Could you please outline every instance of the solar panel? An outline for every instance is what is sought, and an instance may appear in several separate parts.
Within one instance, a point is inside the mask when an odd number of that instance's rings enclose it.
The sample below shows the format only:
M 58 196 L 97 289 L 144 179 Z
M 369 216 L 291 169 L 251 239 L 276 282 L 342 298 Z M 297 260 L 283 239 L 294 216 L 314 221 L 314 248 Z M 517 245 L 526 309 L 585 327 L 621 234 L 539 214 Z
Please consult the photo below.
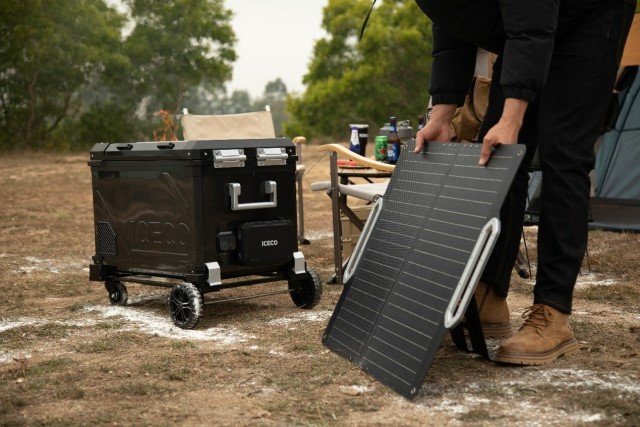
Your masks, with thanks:
M 482 268 L 498 231 L 495 227 L 499 211 L 526 148 L 520 145 L 501 145 L 496 148 L 487 166 L 478 166 L 481 144 L 465 143 L 428 143 L 421 154 L 413 154 L 414 140 L 405 145 L 380 207 L 375 209 L 348 267 L 343 292 L 323 336 L 323 343 L 333 351 L 359 365 L 362 369 L 407 398 L 416 397 L 446 330 L 445 317 L 451 323 L 452 307 L 459 316 L 468 302 L 461 299 L 459 283 L 470 280 L 467 296 L 472 293 Z M 488 244 L 486 234 L 493 235 Z

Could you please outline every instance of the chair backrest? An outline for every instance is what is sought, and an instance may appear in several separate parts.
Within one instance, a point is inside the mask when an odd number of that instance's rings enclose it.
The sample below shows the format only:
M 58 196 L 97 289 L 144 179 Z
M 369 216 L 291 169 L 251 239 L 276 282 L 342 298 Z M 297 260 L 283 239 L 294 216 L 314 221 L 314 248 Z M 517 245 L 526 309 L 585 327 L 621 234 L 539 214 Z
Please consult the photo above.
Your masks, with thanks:
M 182 117 L 181 122 L 184 140 L 240 139 L 275 138 L 275 131 L 272 116 L 270 111 L 259 111 L 249 113 L 218 115 L 198 115 L 186 114 Z

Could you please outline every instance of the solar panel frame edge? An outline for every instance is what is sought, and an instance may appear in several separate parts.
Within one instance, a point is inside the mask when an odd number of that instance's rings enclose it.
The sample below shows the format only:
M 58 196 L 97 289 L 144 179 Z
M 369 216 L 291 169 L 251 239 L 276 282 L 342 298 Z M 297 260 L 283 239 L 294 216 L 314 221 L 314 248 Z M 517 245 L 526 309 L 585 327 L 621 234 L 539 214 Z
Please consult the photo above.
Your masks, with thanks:
M 322 344 L 348 360 L 356 364 L 366 371 L 370 371 L 369 370 L 363 360 L 363 353 L 367 348 L 366 343 L 361 348 L 361 352 L 350 351 L 344 348 L 344 345 L 338 339 L 334 339 L 337 345 L 332 345 L 330 338 L 330 334 L 338 320 L 338 310 L 335 310 L 330 319 L 322 339 Z M 431 146 L 432 151 L 437 151 L 431 155 L 440 154 L 453 156 L 454 159 L 462 145 L 456 143 L 444 144 L 437 143 Z M 401 178 L 401 175 L 407 171 L 399 169 L 399 173 L 394 173 L 390 179 L 386 194 L 393 194 L 394 190 Z M 335 307 L 339 307 L 343 306 L 353 283 L 355 277 L 351 277 L 349 281 L 344 284 L 344 289 Z M 407 160 L 408 152 L 413 151 L 413 145 L 406 144 L 402 150 L 400 163 Z M 411 387 L 408 391 L 399 387 L 393 388 L 403 396 L 410 398 L 416 394 L 409 391 L 417 387 Z M 398 276 L 402 273 L 399 269 L 392 283 L 392 288 L 396 286 Z M 375 319 L 372 330 L 378 325 L 380 316 L 382 315 L 382 310 Z M 425 214 L 421 221 L 423 225 L 429 220 L 429 216 Z M 367 342 L 373 337 L 373 334 L 369 334 Z M 447 174 L 450 170 L 451 166 L 447 164 Z
M 374 324 L 368 337 L 358 353 L 347 354 L 341 348 L 332 348 L 328 339 L 338 311 L 354 279 L 353 275 L 346 285 L 323 336 L 323 344 L 334 351 L 361 367 L 364 371 L 373 376 L 408 399 L 414 398 L 418 393 L 434 358 L 437 350 L 426 354 L 426 357 L 416 371 L 412 381 L 403 381 L 402 385 L 395 380 L 392 373 L 386 372 L 382 369 L 377 370 L 373 365 L 369 365 L 365 357 L 367 350 L 372 347 L 368 345 L 375 336 L 375 332 L 380 323 L 380 318 L 394 292 L 390 291 L 386 300 L 377 316 Z M 507 178 L 511 183 L 520 161 L 511 164 L 513 158 L 518 157 L 522 159 L 524 152 L 524 146 L 498 146 L 495 150 L 488 169 L 497 166 L 500 170 L 501 157 L 507 159 Z M 433 143 L 427 145 L 422 153 L 428 155 L 433 150 L 437 152 L 441 149 L 445 151 L 452 151 L 456 158 L 462 151 L 464 156 L 473 156 L 474 160 L 479 158 L 481 144 L 463 144 L 455 143 L 449 144 Z M 432 342 L 436 342 L 438 348 L 446 331 L 442 323 L 436 330 Z M 388 186 L 387 195 L 394 191 L 397 179 L 393 179 L 398 175 L 394 173 Z M 503 200 L 509 187 L 502 185 L 496 199 Z M 408 145 L 404 147 L 400 162 L 407 157 L 407 151 L 413 151 L 413 145 Z M 403 271 L 399 271 L 390 289 L 396 288 L 399 275 Z M 497 215 L 501 203 L 492 210 Z M 415 247 L 415 238 L 411 246 Z M 486 220 L 490 219 L 490 214 Z
M 328 337 L 329 339 L 330 332 L 333 328 L 338 318 L 337 310 L 334 310 L 323 335 L 322 341 L 324 345 L 349 360 L 354 361 L 361 357 L 361 353 L 357 353 L 357 357 L 353 357 L 350 353 L 346 352 L 340 347 L 331 347 Z M 344 305 L 345 301 L 349 294 L 353 281 L 353 276 L 347 282 L 343 284 L 343 291 L 335 307 L 340 307 Z M 399 174 L 394 172 L 389 180 L 388 186 L 385 194 L 391 194 L 394 190 Z M 406 157 L 408 146 L 404 145 L 401 152 L 401 157 Z

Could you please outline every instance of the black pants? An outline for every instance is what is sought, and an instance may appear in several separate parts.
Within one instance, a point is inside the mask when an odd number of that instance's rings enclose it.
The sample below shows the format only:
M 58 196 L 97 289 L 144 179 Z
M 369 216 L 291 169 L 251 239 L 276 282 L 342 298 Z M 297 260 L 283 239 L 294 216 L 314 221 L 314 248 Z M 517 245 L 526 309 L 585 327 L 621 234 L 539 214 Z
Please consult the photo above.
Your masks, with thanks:
M 612 91 L 623 47 L 635 9 L 635 0 L 604 0 L 597 6 L 580 16 L 560 22 L 547 82 L 538 100 L 529 106 L 519 136 L 519 142 L 527 145 L 527 155 L 517 175 L 501 211 L 502 232 L 481 279 L 494 287 L 499 294 L 506 296 L 522 233 L 527 191 L 529 165 L 537 147 L 542 169 L 541 214 L 538 232 L 538 268 L 534 293 L 534 303 L 545 304 L 567 314 L 571 313 L 573 292 L 586 248 L 588 235 L 588 206 L 590 187 L 589 172 L 593 169 L 595 161 L 594 147 Z M 500 117 L 504 102 L 500 85 L 492 84 L 489 106 L 480 135 L 481 139 Z M 499 57 L 494 70 L 493 81 L 497 83 L 500 79 L 501 61 Z

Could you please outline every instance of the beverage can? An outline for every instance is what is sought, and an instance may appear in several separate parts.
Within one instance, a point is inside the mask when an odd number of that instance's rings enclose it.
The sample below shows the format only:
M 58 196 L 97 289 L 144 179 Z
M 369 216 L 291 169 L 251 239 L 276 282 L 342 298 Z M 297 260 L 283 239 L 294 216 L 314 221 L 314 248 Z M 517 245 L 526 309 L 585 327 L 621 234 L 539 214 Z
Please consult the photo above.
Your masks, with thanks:
M 387 136 L 376 136 L 375 141 L 375 160 L 382 162 L 387 162 L 388 158 L 387 151 Z

